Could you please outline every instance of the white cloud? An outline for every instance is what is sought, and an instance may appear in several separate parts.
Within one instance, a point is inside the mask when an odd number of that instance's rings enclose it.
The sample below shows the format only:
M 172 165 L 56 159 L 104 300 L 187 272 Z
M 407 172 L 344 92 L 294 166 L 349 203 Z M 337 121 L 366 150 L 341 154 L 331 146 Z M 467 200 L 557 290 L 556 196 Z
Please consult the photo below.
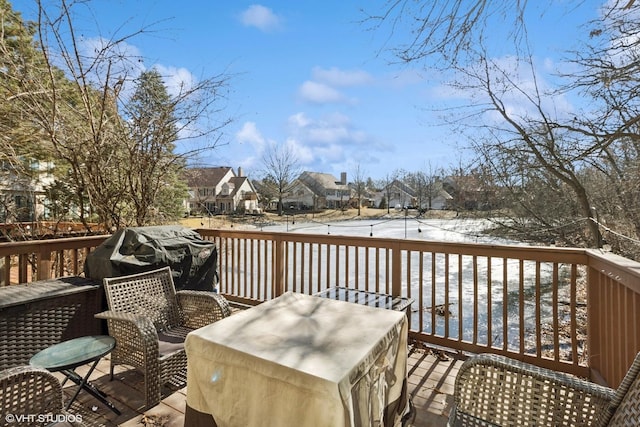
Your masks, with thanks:
M 174 97 L 189 91 L 197 84 L 197 80 L 191 72 L 185 68 L 179 67 L 161 65 L 157 64 L 154 67 L 161 76 L 169 94 Z
M 305 81 L 300 87 L 298 91 L 298 95 L 303 101 L 318 104 L 336 103 L 349 104 L 354 104 L 358 101 L 354 98 L 349 98 L 337 88 L 345 88 L 373 84 L 375 80 L 370 74 L 362 70 L 344 70 L 334 67 L 326 69 L 319 67 L 312 68 L 312 80 Z
M 94 37 L 90 38 L 82 38 L 78 45 L 80 56 L 83 60 L 85 69 L 93 71 L 88 76 L 90 80 L 100 86 L 104 85 L 108 73 L 110 79 L 109 86 L 114 86 L 117 81 L 122 81 L 121 96 L 128 98 L 133 92 L 135 88 L 133 82 L 145 68 L 140 51 L 136 46 L 123 42 L 116 43 L 103 37 Z M 63 70 L 68 70 L 66 63 L 60 58 L 54 64 Z
M 312 146 L 326 146 L 335 144 L 350 145 L 361 144 L 366 141 L 368 137 L 365 132 L 354 128 L 351 119 L 347 116 L 343 114 L 337 113 L 327 115 L 320 119 L 316 120 L 309 118 L 303 113 L 298 113 L 289 117 L 289 131 L 298 141 L 302 141 Z
M 558 66 L 554 60 L 552 58 L 546 57 L 543 61 L 543 69 L 547 72 L 556 72 L 557 70 L 557 66 Z
M 243 25 L 250 27 L 255 27 L 265 32 L 273 31 L 282 27 L 282 18 L 277 15 L 270 9 L 261 5 L 253 4 L 241 13 L 240 18 Z
M 304 101 L 321 104 L 326 103 L 342 103 L 347 102 L 347 98 L 339 91 L 326 84 L 312 81 L 305 81 L 298 90 L 299 95 Z
M 328 85 L 341 87 L 352 86 L 356 86 L 370 84 L 374 82 L 374 78 L 367 72 L 360 70 L 341 70 L 335 67 L 325 69 L 318 67 L 314 67 L 312 74 L 314 80 L 319 81 Z
M 142 57 L 139 49 L 135 46 L 122 41 L 115 43 L 111 40 L 101 37 L 92 37 L 90 38 L 82 38 L 79 43 L 79 48 L 81 55 L 89 60 L 98 59 L 109 62 L 110 60 L 112 69 L 120 73 L 127 71 L 127 74 L 131 74 L 131 70 L 137 70 L 136 75 L 145 69 L 141 60 Z
M 292 126 L 301 128 L 309 125 L 313 122 L 302 112 L 299 112 L 289 117 L 288 121 Z
M 393 147 L 382 143 L 355 125 L 351 117 L 342 113 L 327 114 L 319 117 L 315 117 L 304 112 L 299 112 L 289 116 L 287 121 L 286 136 L 281 142 L 277 142 L 269 138 L 260 131 L 256 123 L 249 121 L 245 122 L 235 135 L 234 156 L 243 159 L 232 161 L 248 170 L 260 168 L 260 160 L 267 146 L 280 143 L 285 145 L 295 155 L 303 169 L 329 173 L 338 173 L 348 169 L 350 164 L 356 162 L 365 162 L 369 165 L 379 164 L 380 158 L 393 151 Z
M 81 55 L 89 61 L 96 59 L 100 60 L 95 64 L 103 64 L 110 67 L 109 71 L 113 86 L 117 80 L 122 80 L 124 84 L 120 94 L 125 99 L 132 95 L 135 90 L 135 81 L 146 69 L 141 52 L 137 46 L 122 42 L 114 44 L 109 40 L 99 37 L 82 39 L 80 46 Z M 169 94 L 175 96 L 190 90 L 198 83 L 196 77 L 186 68 L 157 64 L 153 66 L 161 76 Z M 96 67 L 92 78 L 98 81 L 102 85 L 106 76 L 106 70 Z
M 316 156 L 324 162 L 330 162 L 335 163 L 340 162 L 344 162 L 347 156 L 346 155 L 344 147 L 337 145 L 331 145 L 326 147 L 321 147 L 316 150 Z
M 302 144 L 294 138 L 287 138 L 286 144 L 289 149 L 294 155 L 299 162 L 303 164 L 311 164 L 314 160 L 314 155 L 312 149 Z
M 241 130 L 237 132 L 235 136 L 237 141 L 242 144 L 245 143 L 251 144 L 256 150 L 259 154 L 263 151 L 266 144 L 266 141 L 254 122 L 245 122 L 242 127 Z
M 239 160 L 239 166 L 243 168 L 246 171 L 259 169 L 261 166 L 261 160 L 255 156 L 249 156 L 247 157 Z

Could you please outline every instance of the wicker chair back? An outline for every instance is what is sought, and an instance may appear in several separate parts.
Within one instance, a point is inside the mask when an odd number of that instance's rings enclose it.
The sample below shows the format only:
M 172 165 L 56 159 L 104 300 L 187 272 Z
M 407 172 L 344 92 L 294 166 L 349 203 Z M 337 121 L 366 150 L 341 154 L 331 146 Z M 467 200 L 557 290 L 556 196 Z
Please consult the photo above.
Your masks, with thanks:
M 176 297 L 176 292 L 169 266 L 160 269 L 128 276 L 108 278 L 104 278 L 105 293 L 110 310 L 121 312 L 141 315 L 151 320 L 159 333 L 181 325 L 182 321 Z

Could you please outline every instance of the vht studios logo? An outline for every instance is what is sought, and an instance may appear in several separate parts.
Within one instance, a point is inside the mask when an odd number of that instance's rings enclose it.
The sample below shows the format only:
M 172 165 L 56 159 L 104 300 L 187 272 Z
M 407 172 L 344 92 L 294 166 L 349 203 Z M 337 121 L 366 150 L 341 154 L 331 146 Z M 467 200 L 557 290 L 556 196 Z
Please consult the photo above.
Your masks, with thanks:
M 5 414 L 5 420 L 7 424 L 11 424 L 16 423 L 21 424 L 30 423 L 28 424 L 39 423 L 82 423 L 82 415 L 66 414 Z

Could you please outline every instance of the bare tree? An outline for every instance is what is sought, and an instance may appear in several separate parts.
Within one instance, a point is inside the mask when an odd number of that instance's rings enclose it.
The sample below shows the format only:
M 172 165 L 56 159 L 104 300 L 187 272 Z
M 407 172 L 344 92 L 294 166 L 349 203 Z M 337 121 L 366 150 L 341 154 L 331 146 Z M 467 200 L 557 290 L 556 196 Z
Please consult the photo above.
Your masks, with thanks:
M 541 7 L 537 2 L 478 0 L 467 2 L 456 0 L 426 3 L 401 0 L 390 2 L 382 15 L 371 18 L 390 25 L 394 32 L 402 33 L 405 23 L 411 32 L 410 42 L 396 46 L 394 52 L 402 61 L 421 63 L 427 58 L 454 71 L 451 85 L 457 93 L 466 93 L 471 101 L 447 121 L 468 136 L 482 167 L 500 178 L 519 206 L 511 224 L 535 224 L 548 235 L 564 238 L 582 234 L 575 232 L 576 219 L 586 231 L 585 242 L 598 247 L 602 241 L 600 221 L 594 213 L 608 211 L 598 206 L 599 198 L 593 183 L 601 182 L 617 193 L 622 212 L 616 214 L 632 224 L 640 225 L 636 198 L 628 196 L 637 186 L 638 141 L 640 117 L 638 73 L 640 69 L 640 22 L 637 18 L 640 8 L 635 1 L 609 1 L 600 12 L 603 18 L 591 24 L 590 38 L 581 50 L 567 53 L 574 58 L 571 74 L 562 75 L 565 84 L 553 86 L 542 80 L 530 49 L 525 11 L 532 7 Z M 487 38 L 495 36 L 512 41 L 510 62 L 492 56 Z M 566 93 L 582 98 L 585 108 L 567 115 L 554 101 Z M 499 33 L 495 21 L 507 22 L 507 29 Z M 544 193 L 554 203 L 541 203 Z M 576 0 L 573 6 L 582 7 L 582 2 Z M 640 227 L 636 226 L 635 236 L 640 236 Z
M 394 171 L 386 174 L 383 178 L 379 180 L 378 185 L 382 190 L 384 192 L 384 196 L 386 200 L 387 213 L 390 213 L 390 202 L 392 195 L 393 187 L 392 185 L 396 179 L 397 180 L 401 173 L 398 169 Z
M 546 109 L 545 103 L 550 95 L 542 92 L 538 86 L 535 77 L 530 83 L 533 89 L 526 88 L 509 73 L 487 57 L 482 57 L 477 68 L 468 67 L 459 71 L 464 73 L 467 82 L 473 82 L 485 96 L 488 102 L 481 108 L 498 114 L 501 120 L 493 124 L 484 121 L 481 125 L 485 130 L 486 137 L 473 142 L 478 153 L 482 154 L 484 163 L 494 165 L 500 160 L 500 167 L 509 169 L 525 165 L 528 169 L 545 171 L 536 176 L 543 179 L 549 189 L 561 185 L 576 202 L 576 212 L 583 218 L 592 218 L 592 201 L 580 178 L 579 169 L 583 161 L 602 147 L 596 139 L 582 138 L 558 125 L 559 117 Z M 528 104 L 529 111 L 518 114 L 513 112 L 506 98 L 515 91 L 522 95 L 522 99 Z M 591 235 L 591 244 L 596 246 L 602 241 L 598 225 L 592 221 L 587 221 L 586 225 Z M 563 216 L 557 216 L 556 221 L 565 222 L 567 218 Z M 533 60 L 529 58 L 527 63 L 533 71 Z M 549 227 L 549 232 L 553 232 L 554 227 Z
M 550 0 L 535 2 L 520 0 L 448 0 L 419 2 L 408 0 L 388 0 L 378 13 L 367 9 L 365 21 L 371 24 L 376 30 L 386 32 L 388 36 L 387 44 L 398 58 L 407 62 L 418 62 L 428 58 L 442 60 L 445 67 L 451 65 L 464 66 L 475 62 L 475 50 L 491 35 L 498 35 L 501 44 L 510 39 L 516 49 L 514 53 L 528 55 L 527 44 L 526 12 L 531 12 L 537 7 L 537 20 L 551 7 L 564 7 L 568 14 L 575 13 L 575 8 L 591 5 L 581 0 L 571 0 L 567 3 L 559 4 Z M 637 5 L 636 0 L 612 0 L 606 5 L 607 9 L 631 17 Z M 604 30 L 595 28 L 591 35 L 598 35 Z M 496 31 L 499 26 L 503 31 Z
M 366 172 L 358 162 L 354 167 L 353 174 L 353 185 L 355 192 L 357 203 L 358 216 L 361 216 L 362 198 L 365 194 L 366 190 L 366 183 L 367 181 Z
M 263 156 L 262 161 L 264 169 L 264 180 L 273 184 L 275 188 L 278 199 L 278 215 L 283 215 L 283 198 L 290 190 L 295 180 L 300 174 L 299 161 L 292 148 L 288 145 L 284 144 L 280 145 L 273 144 L 268 146 Z
M 133 108 L 125 88 L 133 84 L 139 75 L 141 58 L 131 55 L 126 49 L 126 42 L 149 31 L 149 27 L 144 27 L 130 34 L 96 39 L 88 51 L 74 25 L 75 8 L 88 7 L 85 2 L 61 0 L 57 6 L 38 1 L 39 18 L 37 25 L 38 42 L 42 50 L 47 78 L 40 80 L 40 86 L 21 97 L 25 108 L 51 144 L 56 162 L 68 167 L 81 221 L 86 224 L 88 215 L 95 214 L 98 220 L 110 228 L 134 223 L 141 225 L 148 222 L 147 212 L 152 208 L 157 209 L 159 188 L 176 188 L 176 182 L 169 182 L 162 173 L 147 173 L 167 168 L 167 160 L 173 165 L 185 165 L 187 160 L 215 147 L 222 134 L 221 129 L 231 121 L 221 115 L 228 76 L 221 75 L 203 79 L 196 83 L 182 86 L 167 102 L 171 107 L 172 115 L 168 120 L 141 121 L 141 110 Z M 167 134 L 171 140 L 170 152 L 180 144 L 180 154 L 156 155 L 145 149 L 150 147 L 146 142 L 162 139 L 162 146 L 167 147 Z M 174 192 L 173 197 L 180 198 L 179 194 Z
M 508 38 L 519 44 L 524 34 L 523 23 L 527 2 L 519 0 L 473 0 L 469 1 L 457 0 L 448 0 L 428 2 L 417 2 L 409 0 L 388 0 L 380 12 L 368 12 L 366 21 L 373 25 L 375 29 L 386 32 L 389 36 L 387 42 L 395 55 L 402 61 L 413 62 L 436 58 L 444 61 L 445 66 L 451 64 L 462 65 L 473 61 L 468 52 L 479 45 L 488 31 L 496 31 L 491 19 L 501 18 L 501 23 L 513 23 L 508 32 Z M 395 43 L 396 36 L 401 40 Z
M 442 187 L 442 184 L 438 182 L 442 175 L 441 171 L 433 166 L 430 161 L 425 164 L 422 170 L 407 173 L 404 179 L 415 192 L 416 206 L 419 209 L 432 209 L 432 199 L 437 196 L 439 191 Z

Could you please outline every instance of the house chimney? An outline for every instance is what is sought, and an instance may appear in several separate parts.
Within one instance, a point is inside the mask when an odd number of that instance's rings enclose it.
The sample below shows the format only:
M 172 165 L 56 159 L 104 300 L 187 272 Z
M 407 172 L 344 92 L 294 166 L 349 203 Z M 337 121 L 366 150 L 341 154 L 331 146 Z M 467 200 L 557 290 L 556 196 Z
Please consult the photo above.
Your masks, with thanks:
M 242 167 L 238 167 L 238 177 L 243 177 L 244 175 L 243 176 L 243 171 Z
M 347 183 L 347 174 L 346 172 L 342 172 L 341 175 L 341 179 L 340 183 L 343 185 L 346 185 Z

